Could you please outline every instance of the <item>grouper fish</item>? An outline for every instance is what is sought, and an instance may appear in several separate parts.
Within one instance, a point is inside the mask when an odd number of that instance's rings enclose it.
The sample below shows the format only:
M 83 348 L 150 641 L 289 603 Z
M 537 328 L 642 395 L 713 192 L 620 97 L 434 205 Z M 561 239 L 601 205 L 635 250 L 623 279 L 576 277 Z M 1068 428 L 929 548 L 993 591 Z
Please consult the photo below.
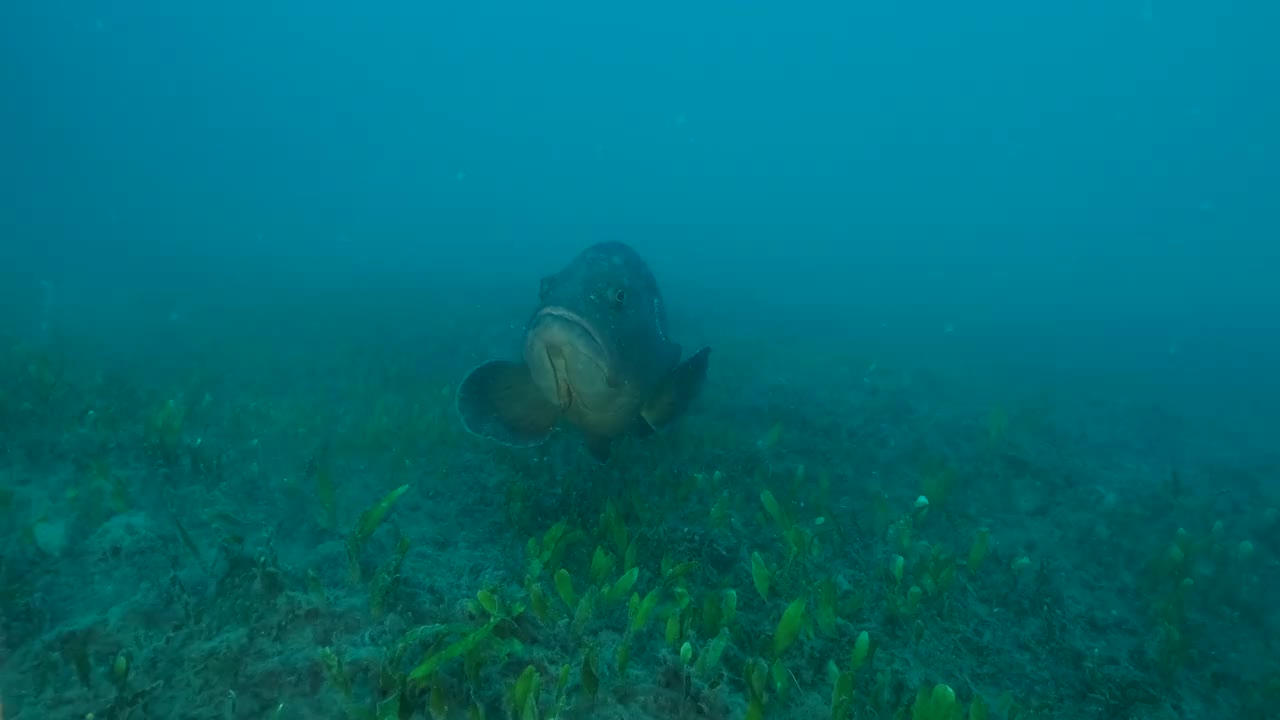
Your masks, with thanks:
M 561 270 L 541 280 L 539 305 L 524 328 L 523 361 L 491 360 L 473 369 L 459 387 L 455 403 L 464 427 L 472 433 L 511 446 L 527 447 L 543 444 L 560 425 L 571 425 L 581 431 L 590 454 L 602 463 L 609 458 L 614 438 L 625 435 L 650 436 L 682 415 L 705 383 L 710 348 L 704 347 L 682 362 L 682 347 L 667 337 L 665 307 L 654 274 L 634 249 L 620 242 L 605 242 L 586 248 Z

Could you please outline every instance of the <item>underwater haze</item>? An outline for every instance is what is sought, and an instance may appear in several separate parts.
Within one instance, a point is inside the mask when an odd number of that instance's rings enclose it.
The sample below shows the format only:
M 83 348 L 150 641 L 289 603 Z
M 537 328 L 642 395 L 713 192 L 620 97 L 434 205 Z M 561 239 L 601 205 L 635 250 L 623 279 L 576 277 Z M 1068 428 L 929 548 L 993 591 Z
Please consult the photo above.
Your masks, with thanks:
M 545 3 L 424 1 L 104 2 L 9 0 L 0 18 L 0 720 L 107 718 L 629 719 L 1274 718 L 1280 709 L 1280 309 L 1280 4 L 1180 0 Z M 524 367 L 524 347 L 545 347 L 533 314 L 583 251 L 601 242 L 630 245 L 657 277 L 660 302 L 594 274 L 557 317 L 591 319 L 600 288 L 659 339 L 584 322 L 546 366 Z M 492 418 L 528 432 L 539 409 L 548 439 L 522 443 L 475 420 L 473 370 L 493 360 L 516 373 L 485 388 Z M 603 441 L 573 413 L 608 392 L 634 393 L 628 429 Z

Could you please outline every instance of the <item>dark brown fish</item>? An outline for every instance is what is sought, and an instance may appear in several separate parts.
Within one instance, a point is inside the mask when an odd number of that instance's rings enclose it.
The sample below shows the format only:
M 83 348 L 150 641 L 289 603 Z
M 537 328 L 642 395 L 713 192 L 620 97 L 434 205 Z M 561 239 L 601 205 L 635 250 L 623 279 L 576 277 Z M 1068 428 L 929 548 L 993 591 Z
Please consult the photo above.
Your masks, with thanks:
M 609 457 L 612 439 L 625 434 L 650 435 L 682 415 L 705 382 L 710 348 L 704 347 L 681 363 L 681 347 L 666 337 L 666 313 L 656 280 L 647 265 L 631 247 L 613 242 L 590 246 L 558 273 L 542 278 L 539 306 L 525 328 L 523 362 L 492 360 L 474 369 L 458 388 L 457 410 L 468 431 L 513 446 L 541 445 L 562 422 L 578 428 L 585 436 L 588 450 L 601 462 Z

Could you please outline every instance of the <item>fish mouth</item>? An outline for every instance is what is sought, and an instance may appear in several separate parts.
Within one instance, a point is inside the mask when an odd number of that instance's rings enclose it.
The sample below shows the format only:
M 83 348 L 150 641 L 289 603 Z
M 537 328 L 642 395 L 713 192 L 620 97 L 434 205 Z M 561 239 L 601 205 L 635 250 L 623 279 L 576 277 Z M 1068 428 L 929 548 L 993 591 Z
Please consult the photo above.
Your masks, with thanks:
M 603 353 L 606 346 L 603 339 L 590 322 L 580 315 L 562 306 L 548 306 L 539 310 L 534 317 L 534 327 L 548 319 L 557 319 L 576 326 L 590 338 L 596 347 Z
M 537 312 L 530 326 L 530 336 L 541 335 L 545 344 L 575 351 L 584 355 L 606 372 L 610 370 L 613 358 L 603 337 L 596 329 L 594 325 L 581 315 L 561 306 L 547 306 Z
M 612 386 L 612 356 L 601 334 L 581 315 L 561 306 L 548 306 L 539 310 L 530 322 L 526 340 L 525 357 L 536 383 L 547 397 L 566 411 L 574 402 L 583 400 L 581 393 L 601 382 Z

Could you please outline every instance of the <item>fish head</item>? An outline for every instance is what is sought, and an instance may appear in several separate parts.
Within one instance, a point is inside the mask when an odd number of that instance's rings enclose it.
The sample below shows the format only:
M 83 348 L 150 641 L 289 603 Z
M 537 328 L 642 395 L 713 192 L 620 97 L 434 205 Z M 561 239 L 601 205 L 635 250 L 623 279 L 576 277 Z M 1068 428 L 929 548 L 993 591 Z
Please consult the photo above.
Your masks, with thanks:
M 560 408 L 570 420 L 593 431 L 608 434 L 616 433 L 635 413 L 656 382 L 679 361 L 680 347 L 667 339 L 665 310 L 653 273 L 632 247 L 613 242 L 590 246 L 558 272 L 543 278 L 540 284 L 540 302 L 526 329 L 524 357 L 533 379 L 545 397 Z

